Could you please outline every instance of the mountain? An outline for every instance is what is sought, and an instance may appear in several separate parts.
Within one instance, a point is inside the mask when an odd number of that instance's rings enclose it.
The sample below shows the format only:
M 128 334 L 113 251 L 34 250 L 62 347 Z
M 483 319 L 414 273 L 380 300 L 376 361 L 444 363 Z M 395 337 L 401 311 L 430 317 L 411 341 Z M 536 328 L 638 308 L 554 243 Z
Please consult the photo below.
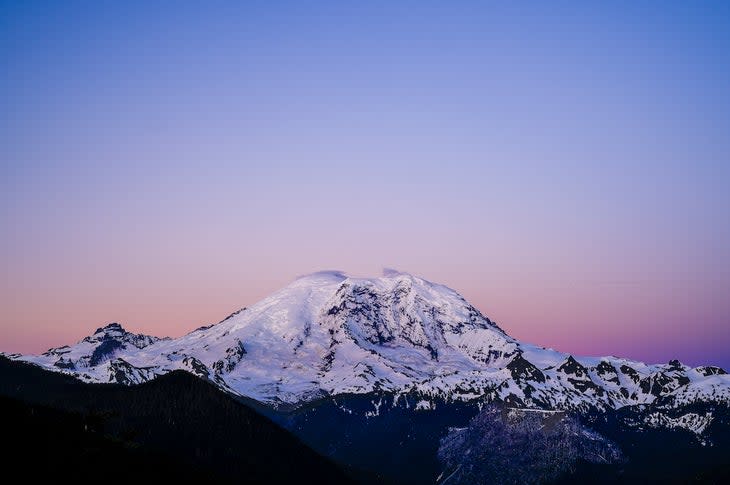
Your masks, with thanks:
M 91 384 L 0 357 L 0 406 L 6 450 L 3 457 L 22 470 L 25 478 L 92 481 L 129 479 L 144 482 L 179 480 L 223 481 L 255 483 L 290 483 L 304 479 L 316 483 L 349 483 L 350 479 L 342 470 L 304 445 L 296 438 L 259 413 L 210 384 L 185 372 L 175 371 L 145 384 L 133 386 Z
M 350 470 L 359 470 L 357 477 L 366 481 L 388 480 L 397 483 L 467 483 L 480 478 L 494 483 L 564 481 L 574 477 L 646 481 L 660 476 L 690 480 L 723 478 L 728 472 L 724 458 L 730 450 L 730 376 L 718 366 L 689 367 L 676 360 L 663 364 L 647 364 L 617 357 L 580 357 L 515 340 L 450 288 L 404 273 L 389 271 L 379 278 L 354 278 L 335 270 L 303 276 L 255 305 L 235 312 L 218 324 L 202 327 L 177 339 L 163 339 L 130 333 L 114 322 L 76 344 L 50 350 L 40 355 L 7 355 L 13 359 L 59 373 L 57 377 L 132 389 L 143 388 L 167 377 L 193 374 L 236 401 L 246 404 L 294 434 L 308 446 Z M 506 469 L 504 463 L 519 463 L 526 452 L 540 458 L 541 468 Z M 485 427 L 504 430 L 485 437 Z M 464 449 L 473 450 L 468 458 L 461 459 Z M 489 478 L 495 468 L 504 472 Z M 672 456 L 671 464 L 664 463 L 665 456 Z
M 451 401 L 498 400 L 522 407 L 584 411 L 614 409 L 643 403 L 673 408 L 697 401 L 730 402 L 730 376 L 721 368 L 709 366 L 691 368 L 677 361 L 653 365 L 615 357 L 578 357 L 521 342 L 511 337 L 452 289 L 408 274 L 390 271 L 379 278 L 352 278 L 338 271 L 308 274 L 251 307 L 240 310 L 214 326 L 202 327 L 178 339 L 164 339 L 128 333 L 117 322 L 106 326 L 74 345 L 57 348 L 38 356 L 10 356 L 52 370 L 70 374 L 88 382 L 140 383 L 180 368 L 212 382 L 228 392 L 275 406 L 298 405 L 328 396 L 386 391 L 397 394 L 418 393 L 425 398 L 416 405 L 427 408 L 435 397 Z

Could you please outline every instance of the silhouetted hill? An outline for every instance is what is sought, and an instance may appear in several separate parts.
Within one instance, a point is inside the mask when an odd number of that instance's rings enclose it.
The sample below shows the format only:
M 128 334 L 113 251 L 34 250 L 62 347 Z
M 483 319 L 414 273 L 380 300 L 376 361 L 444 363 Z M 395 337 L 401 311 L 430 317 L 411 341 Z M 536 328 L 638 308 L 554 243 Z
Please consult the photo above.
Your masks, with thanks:
M 185 474 L 187 470 L 209 478 L 254 483 L 291 482 L 297 480 L 320 483 L 341 483 L 349 481 L 344 473 L 333 464 L 307 447 L 285 430 L 205 381 L 182 371 L 174 372 L 138 386 L 85 384 L 73 378 L 0 357 L 0 394 L 14 399 L 3 399 L 3 408 L 8 421 L 18 420 L 13 429 L 14 438 L 34 450 L 31 443 L 41 443 L 32 459 L 39 466 L 68 464 L 68 469 L 99 459 L 114 478 L 118 468 L 139 464 L 141 470 L 152 466 L 159 460 L 163 476 Z
M 181 481 L 217 479 L 215 472 L 136 445 L 112 438 L 99 431 L 98 420 L 92 417 L 27 403 L 0 395 L 0 425 L 3 431 L 3 462 L 9 465 L 25 480 L 32 482 L 58 481 L 86 483 L 113 476 L 114 481 Z

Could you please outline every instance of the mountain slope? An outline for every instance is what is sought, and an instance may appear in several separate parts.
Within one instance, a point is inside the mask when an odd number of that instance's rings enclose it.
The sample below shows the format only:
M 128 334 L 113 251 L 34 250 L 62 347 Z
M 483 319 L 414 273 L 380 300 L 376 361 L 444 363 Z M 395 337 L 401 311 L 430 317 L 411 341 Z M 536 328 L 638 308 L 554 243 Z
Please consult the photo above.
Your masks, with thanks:
M 339 469 L 266 418 L 207 383 L 184 372 L 173 372 L 142 385 L 132 386 L 87 384 L 25 364 L 0 358 L 0 396 L 6 396 L 0 403 L 12 414 L 3 414 L 8 429 L 15 429 L 17 442 L 42 444 L 52 442 L 52 446 L 37 446 L 34 457 L 39 463 L 48 464 L 58 462 L 58 456 L 69 456 L 68 469 L 86 476 L 84 468 L 99 470 L 98 464 L 83 462 L 90 449 L 92 457 L 114 452 L 101 458 L 110 471 L 136 464 L 180 464 L 180 470 L 174 469 L 168 476 L 173 478 L 190 471 L 189 479 L 198 475 L 202 478 L 260 483 L 287 483 L 307 477 L 313 481 L 328 483 L 346 483 L 350 480 Z M 16 429 L 15 419 L 22 419 L 29 427 Z M 162 473 L 141 477 L 146 481 Z M 54 430 L 65 434 L 53 436 Z
M 3 460 L 22 472 L 23 479 L 32 483 L 43 481 L 59 481 L 92 483 L 110 474 L 110 465 L 114 467 L 114 480 L 122 482 L 133 481 L 137 482 L 180 481 L 221 479 L 213 471 L 194 466 L 165 454 L 144 449 L 106 436 L 95 428 L 96 422 L 87 416 L 38 405 L 30 404 L 0 395 L 0 425 L 3 431 L 4 452 Z
M 187 370 L 232 393 L 276 406 L 297 405 L 331 395 L 385 391 L 393 393 L 419 393 L 426 399 L 503 401 L 513 406 L 584 411 L 647 404 L 675 407 L 697 401 L 730 402 L 730 377 L 720 368 L 704 366 L 693 369 L 675 361 L 666 364 L 652 365 L 615 357 L 590 358 L 573 356 L 523 343 L 513 339 L 453 290 L 408 274 L 390 271 L 380 278 L 353 278 L 339 272 L 322 272 L 304 276 L 267 298 L 213 326 L 203 327 L 178 339 L 158 339 L 125 333 L 118 324 L 111 324 L 73 346 L 51 350 L 39 356 L 11 356 L 53 370 L 71 374 L 89 382 L 139 383 L 177 369 Z

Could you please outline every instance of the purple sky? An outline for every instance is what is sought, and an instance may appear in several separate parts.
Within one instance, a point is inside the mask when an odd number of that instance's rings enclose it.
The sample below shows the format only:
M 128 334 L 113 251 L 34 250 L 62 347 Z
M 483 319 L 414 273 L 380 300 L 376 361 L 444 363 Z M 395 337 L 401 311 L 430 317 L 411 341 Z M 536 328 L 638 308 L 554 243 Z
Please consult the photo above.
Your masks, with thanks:
M 0 351 L 33 352 L 77 340 L 108 321 L 119 321 L 132 330 L 175 337 L 250 304 L 305 272 L 333 268 L 369 277 L 391 266 L 453 287 L 515 337 L 575 354 L 613 354 L 651 361 L 730 364 L 730 12 L 727 2 L 584 3 L 512 7 L 486 2 L 389 2 L 364 6 L 249 3 L 245 5 L 147 2 L 100 6 L 95 2 L 2 2 L 0 20 L 0 204 L 2 284 L 0 295 Z

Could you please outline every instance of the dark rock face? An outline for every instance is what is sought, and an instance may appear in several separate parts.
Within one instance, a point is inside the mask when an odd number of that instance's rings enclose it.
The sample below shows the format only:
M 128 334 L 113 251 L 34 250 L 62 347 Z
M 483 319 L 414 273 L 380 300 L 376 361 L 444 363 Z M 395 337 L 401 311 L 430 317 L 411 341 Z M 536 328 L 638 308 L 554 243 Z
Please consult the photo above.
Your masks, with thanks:
M 99 364 L 115 353 L 115 351 L 124 347 L 121 342 L 112 338 L 105 338 L 94 350 L 89 360 L 89 365 L 94 366 Z
M 116 359 L 110 363 L 110 382 L 115 382 L 127 385 L 131 385 L 136 383 L 135 377 L 135 371 L 140 370 L 122 359 Z
M 605 390 L 599 386 L 589 379 L 579 380 L 581 379 L 574 379 L 568 378 L 568 382 L 570 382 L 573 387 L 583 393 L 589 390 L 591 390 L 598 395 L 601 396 L 605 394 Z
M 702 366 L 697 368 L 700 373 L 705 376 L 718 375 L 724 375 L 728 373 L 722 368 L 713 366 Z
M 54 363 L 54 366 L 59 367 L 57 368 L 64 369 L 73 370 L 75 369 L 75 365 L 72 361 L 68 360 L 64 360 L 63 356 L 58 361 Z
M 199 359 L 192 357 L 184 357 L 183 362 L 188 369 L 190 369 L 190 372 L 199 377 L 206 379 L 210 379 L 210 373 L 208 369 Z
M 616 445 L 604 437 L 563 412 L 544 412 L 513 409 L 497 405 L 488 405 L 465 428 L 453 429 L 441 440 L 438 455 L 443 467 L 442 482 L 452 484 L 493 483 L 543 483 L 556 480 L 573 471 L 579 463 L 615 463 L 622 460 L 622 454 Z
M 570 355 L 558 368 L 557 370 L 567 376 L 567 380 L 573 388 L 582 393 L 586 393 L 587 391 L 591 391 L 600 397 L 605 394 L 605 390 L 591 379 L 587 368 L 581 364 Z M 605 374 L 614 367 L 609 365 L 610 369 L 604 368 Z
M 246 306 L 238 310 L 233 312 L 219 322 L 220 323 L 222 323 L 228 320 L 246 310 Z M 204 330 L 212 327 L 214 325 L 209 325 L 207 326 L 200 327 L 195 331 L 200 330 Z
M 410 346 L 423 349 L 432 360 L 437 361 L 441 358 L 440 351 L 446 344 L 444 332 L 463 333 L 466 329 L 487 328 L 503 333 L 494 323 L 484 317 L 475 309 L 465 302 L 467 314 L 457 322 L 451 321 L 442 306 L 430 301 L 413 290 L 413 281 L 406 279 L 400 281 L 391 289 L 385 290 L 370 282 L 342 283 L 337 290 L 335 296 L 323 312 L 322 318 L 337 321 L 345 334 L 367 349 L 378 352 L 381 347 L 389 347 Z M 472 356 L 475 360 L 487 363 L 496 358 L 501 357 L 501 351 L 482 351 L 479 355 Z
M 98 328 L 94 334 L 83 339 L 86 342 L 93 343 L 102 342 L 108 340 L 117 340 L 121 342 L 130 344 L 137 348 L 143 348 L 160 340 L 165 340 L 157 337 L 141 334 L 135 334 L 127 331 L 118 323 L 111 323 L 103 327 Z M 51 351 L 56 351 L 63 348 L 51 349 Z
M 657 397 L 667 394 L 679 387 L 689 383 L 689 378 L 678 372 L 672 372 L 668 373 L 657 373 L 640 380 L 640 387 L 642 392 L 651 394 Z
M 605 361 L 601 361 L 596 367 L 596 373 L 606 382 L 612 382 L 616 384 L 620 384 L 617 371 L 614 366 L 609 363 Z
M 528 361 L 520 353 L 508 363 L 506 367 L 510 370 L 513 379 L 520 381 L 530 380 L 541 383 L 545 382 L 545 376 L 537 367 Z
M 587 369 L 581 364 L 574 359 L 571 354 L 566 360 L 559 368 L 558 366 L 558 371 L 577 377 L 584 377 L 588 375 Z
M 681 370 L 683 367 L 680 361 L 676 359 L 672 359 L 668 363 L 670 370 Z
M 235 345 L 226 350 L 226 357 L 214 363 L 213 368 L 216 373 L 229 372 L 233 370 L 247 352 L 243 344 L 239 339 Z
M 637 371 L 631 367 L 624 364 L 620 366 L 620 371 L 624 374 L 628 376 L 634 383 L 637 383 L 640 379 L 640 377 Z

